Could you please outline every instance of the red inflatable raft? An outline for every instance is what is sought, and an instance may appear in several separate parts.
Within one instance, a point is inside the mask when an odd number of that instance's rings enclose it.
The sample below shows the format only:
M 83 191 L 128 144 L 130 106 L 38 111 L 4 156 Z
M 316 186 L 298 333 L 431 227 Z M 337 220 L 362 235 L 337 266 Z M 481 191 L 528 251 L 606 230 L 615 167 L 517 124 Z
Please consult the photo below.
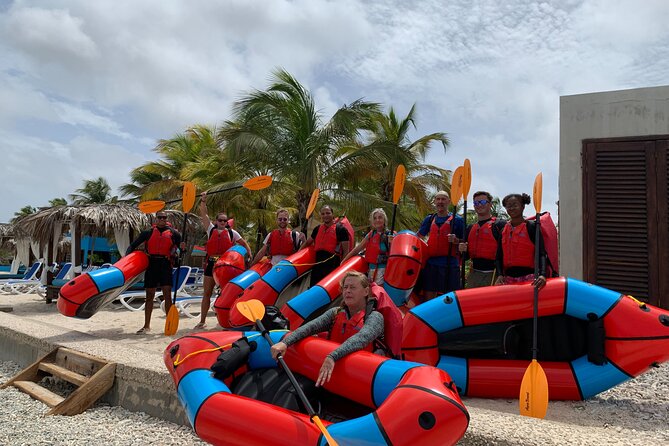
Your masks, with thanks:
M 123 291 L 133 285 L 148 266 L 148 257 L 144 252 L 136 251 L 121 259 L 109 268 L 98 269 L 76 277 L 61 287 L 59 297 L 57 301 L 57 307 L 60 313 L 66 316 L 85 319 L 89 318 L 101 308 L 110 303 Z
M 550 400 L 575 400 L 586 399 L 640 374 L 652 367 L 669 359 L 669 312 L 638 301 L 628 296 L 574 279 L 551 278 L 539 294 L 538 359 L 547 375 Z M 533 287 L 528 284 L 462 290 L 446 294 L 414 308 L 405 316 L 402 347 L 403 357 L 408 360 L 434 365 L 448 372 L 454 379 L 461 394 L 478 397 L 518 398 L 521 380 L 531 357 L 533 301 Z
M 338 361 L 331 379 L 320 396 L 313 395 L 308 385 L 316 379 L 324 357 L 338 346 L 334 343 L 312 336 L 287 350 L 285 360 L 304 387 L 309 398 L 317 397 L 323 421 L 332 437 L 341 445 L 453 445 L 464 435 L 469 419 L 468 413 L 461 401 L 449 376 L 442 370 L 410 362 L 393 360 L 362 351 L 351 354 Z M 277 375 L 277 363 L 271 357 L 268 343 L 256 332 L 225 331 L 204 333 L 184 337 L 171 343 L 165 351 L 164 361 L 177 387 L 178 396 L 197 435 L 207 442 L 218 445 L 327 445 L 319 430 L 305 414 L 278 405 L 297 407 L 286 380 Z M 223 349 L 228 349 L 244 336 L 249 340 L 237 343 L 233 349 L 246 345 L 245 356 L 238 363 L 219 361 L 231 367 L 235 373 L 224 381 L 215 378 L 210 369 Z M 338 408 L 336 424 L 328 422 L 334 407 Z M 271 332 L 272 341 L 278 341 L 286 332 Z M 261 389 L 266 386 L 277 390 L 265 395 Z M 264 397 L 267 401 L 252 399 Z M 245 379 L 253 373 L 253 379 Z M 262 383 L 254 384 L 256 378 Z

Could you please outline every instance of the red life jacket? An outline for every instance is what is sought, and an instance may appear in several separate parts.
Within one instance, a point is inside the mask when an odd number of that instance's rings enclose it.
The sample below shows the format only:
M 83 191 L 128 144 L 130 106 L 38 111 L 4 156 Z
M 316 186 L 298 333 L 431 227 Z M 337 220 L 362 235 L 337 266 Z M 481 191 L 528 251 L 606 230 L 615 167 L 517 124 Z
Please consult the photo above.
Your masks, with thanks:
M 505 270 L 511 267 L 521 267 L 534 268 L 535 244 L 530 240 L 526 222 L 524 222 L 514 228 L 509 221 L 505 226 L 502 234 L 503 266 Z
M 365 250 L 365 255 L 364 257 L 367 262 L 371 264 L 378 264 L 378 258 L 381 253 L 381 244 L 382 234 L 375 230 L 371 230 L 367 235 L 368 241 Z
M 328 227 L 323 224 L 320 225 L 315 239 L 315 251 L 325 251 L 329 253 L 335 253 L 337 245 L 337 238 L 336 231 L 338 224 L 336 223 Z
M 377 339 L 364 348 L 364 350 L 373 351 L 379 348 L 383 349 L 389 357 L 399 358 L 401 353 L 401 348 L 403 325 L 403 318 L 402 314 L 383 288 L 373 283 L 370 290 L 371 294 L 366 308 L 353 315 L 351 319 L 346 319 L 346 311 L 340 311 L 336 317 L 329 335 L 329 339 L 336 342 L 341 343 L 359 332 L 363 327 L 366 316 L 373 311 L 377 311 L 383 315 L 384 323 L 384 333 L 382 339 Z
M 347 319 L 346 310 L 341 310 L 336 316 L 329 336 L 330 340 L 341 344 L 342 343 L 359 332 L 364 325 L 365 313 L 364 309 L 358 312 L 349 319 Z M 373 351 L 373 343 L 370 343 L 362 349 L 371 352 Z
M 275 229 L 270 233 L 270 237 L 268 241 L 269 245 L 269 252 L 270 256 L 279 255 L 290 255 L 296 252 L 295 247 L 292 230 L 287 229 L 282 233 L 279 229 Z
M 448 240 L 448 235 L 451 234 L 451 221 L 455 218 L 451 214 L 441 226 L 436 225 L 436 213 L 432 219 L 427 243 L 428 247 L 428 257 L 435 257 L 453 255 L 451 251 L 451 244 Z
M 549 212 L 543 212 L 540 217 L 540 229 L 542 234 L 544 249 L 548 258 L 547 273 L 547 277 L 556 277 L 559 273 L 558 269 L 559 263 L 558 236 L 557 230 Z M 534 215 L 526 220 L 536 220 Z
M 229 248 L 233 246 L 232 235 L 232 231 L 227 228 L 221 231 L 220 232 L 215 226 L 210 232 L 208 240 L 206 244 L 206 251 L 208 256 L 219 256 L 226 252 Z
M 496 256 L 498 244 L 493 234 L 493 226 L 497 218 L 493 217 L 481 226 L 477 223 L 474 224 L 470 230 L 467 241 L 468 243 L 468 251 L 470 258 L 494 260 Z
M 167 229 L 163 231 L 159 231 L 156 225 L 152 225 L 152 233 L 146 244 L 146 249 L 149 255 L 169 257 L 172 253 L 173 244 L 172 235 L 172 229 Z

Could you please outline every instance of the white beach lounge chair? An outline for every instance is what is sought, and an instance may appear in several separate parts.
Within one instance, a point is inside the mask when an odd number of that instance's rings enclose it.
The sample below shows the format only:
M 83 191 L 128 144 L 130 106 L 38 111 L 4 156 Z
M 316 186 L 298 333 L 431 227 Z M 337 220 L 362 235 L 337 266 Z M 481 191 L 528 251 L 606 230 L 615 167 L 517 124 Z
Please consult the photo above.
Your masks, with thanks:
M 132 311 L 143 311 L 145 306 L 145 300 L 146 294 L 144 290 L 140 291 L 133 291 L 121 293 L 118 298 L 118 301 L 126 308 Z M 173 270 L 172 290 L 176 285 L 177 289 L 177 293 L 182 292 L 184 288 L 190 273 L 191 267 L 187 266 L 181 266 L 179 270 L 179 274 L 176 274 L 176 270 Z M 162 291 L 159 287 L 156 291 L 155 300 L 162 300 Z
M 24 281 L 37 280 L 37 275 L 43 263 L 42 261 L 36 261 L 25 273 L 21 279 L 4 279 L 0 280 L 0 286 L 10 282 L 18 283 Z
M 33 294 L 37 293 L 43 297 L 46 295 L 46 286 L 41 281 L 36 279 L 36 280 L 7 284 L 3 285 L 1 289 L 5 294 Z M 63 265 L 54 278 L 54 280 L 63 280 L 69 272 L 72 267 L 72 263 L 68 262 Z

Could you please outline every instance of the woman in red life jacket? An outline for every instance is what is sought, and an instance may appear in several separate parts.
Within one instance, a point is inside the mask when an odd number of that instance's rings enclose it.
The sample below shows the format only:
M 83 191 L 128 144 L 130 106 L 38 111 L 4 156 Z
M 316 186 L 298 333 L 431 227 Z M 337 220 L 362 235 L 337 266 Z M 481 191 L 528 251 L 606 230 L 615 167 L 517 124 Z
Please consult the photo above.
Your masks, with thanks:
M 172 269 L 171 258 L 179 245 L 182 250 L 186 247 L 181 240 L 181 236 L 167 221 L 167 214 L 163 211 L 157 211 L 155 222 L 151 229 L 141 232 L 137 238 L 132 242 L 126 251 L 126 255 L 131 253 L 143 242 L 149 257 L 149 263 L 144 278 L 146 298 L 145 305 L 145 319 L 144 326 L 135 333 L 144 334 L 150 332 L 150 324 L 156 290 L 159 286 L 166 303 L 165 311 L 169 312 L 172 302 L 171 288 L 172 280 Z
M 332 208 L 328 205 L 324 205 L 320 210 L 320 214 L 322 223 L 314 228 L 310 236 L 302 247 L 307 247 L 314 244 L 316 253 L 315 264 L 311 270 L 310 287 L 314 286 L 331 272 L 340 266 L 341 258 L 346 256 L 350 249 L 350 237 L 348 232 L 342 224 L 335 222 L 334 215 Z
M 465 232 L 465 242 L 459 245 L 460 252 L 467 253 L 473 264 L 466 281 L 466 287 L 471 288 L 489 286 L 493 285 L 496 266 L 496 258 L 502 232 L 507 222 L 503 219 L 497 218 L 491 215 L 492 205 L 492 195 L 485 191 L 477 191 L 473 196 L 473 202 L 478 221 L 468 226 Z
M 370 225 L 373 229 L 365 236 L 361 242 L 352 249 L 342 262 L 364 250 L 365 252 L 364 256 L 369 265 L 368 276 L 371 282 L 374 282 L 379 285 L 383 284 L 383 279 L 388 256 L 390 241 L 390 232 L 387 228 L 387 216 L 385 212 L 382 208 L 376 208 L 371 212 L 369 217 Z
M 536 240 L 535 242 L 536 227 L 534 221 L 527 221 L 523 216 L 525 205 L 529 204 L 531 200 L 528 194 L 510 194 L 503 198 L 502 204 L 505 208 L 510 220 L 505 226 L 502 232 L 501 242 L 497 252 L 497 270 L 500 274 L 495 284 L 514 284 L 532 282 L 534 286 L 541 288 L 545 285 L 546 255 L 543 246 L 543 240 L 540 233 L 539 247 L 540 251 L 538 270 L 539 274 L 537 278 L 534 277 Z
M 316 386 L 325 385 L 330 379 L 337 360 L 349 354 L 363 349 L 372 351 L 375 340 L 384 334 L 384 319 L 382 314 L 377 311 L 372 311 L 365 317 L 367 302 L 370 297 L 370 283 L 364 274 L 354 271 L 348 271 L 341 280 L 343 301 L 340 307 L 330 309 L 319 317 L 303 325 L 285 337 L 271 348 L 271 353 L 275 359 L 279 354 L 283 355 L 288 347 L 309 336 L 322 332 L 327 331 L 331 340 L 342 344 L 326 357 L 320 370 Z
M 218 257 L 224 253 L 235 244 L 243 246 L 251 257 L 251 251 L 249 245 L 241 236 L 238 232 L 228 226 L 228 219 L 226 214 L 222 212 L 217 213 L 216 218 L 214 222 L 210 221 L 206 201 L 206 192 L 201 193 L 200 210 L 200 215 L 202 223 L 206 230 L 208 236 L 208 240 L 206 246 L 206 255 L 204 260 L 203 297 L 201 303 L 201 309 L 200 322 L 195 325 L 194 329 L 202 329 L 206 327 L 206 319 L 210 306 L 211 297 L 215 284 L 213 276 L 213 268 Z
M 252 261 L 252 265 L 257 263 L 266 255 L 270 257 L 272 265 L 278 264 L 279 262 L 297 251 L 302 244 L 306 241 L 304 234 L 298 231 L 292 230 L 288 227 L 289 221 L 289 212 L 285 209 L 279 209 L 276 213 L 276 219 L 278 228 L 268 233 L 263 243 L 263 247 L 258 252 Z

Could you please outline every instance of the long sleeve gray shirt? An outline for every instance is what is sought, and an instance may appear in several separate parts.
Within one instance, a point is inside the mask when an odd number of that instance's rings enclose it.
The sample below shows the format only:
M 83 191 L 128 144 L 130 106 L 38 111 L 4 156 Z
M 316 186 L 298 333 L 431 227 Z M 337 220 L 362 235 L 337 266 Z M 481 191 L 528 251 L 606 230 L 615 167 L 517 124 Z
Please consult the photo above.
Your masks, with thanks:
M 384 331 L 384 319 L 382 314 L 376 311 L 372 311 L 366 318 L 364 325 L 360 331 L 348 339 L 332 352 L 329 355 L 335 362 L 341 358 L 349 354 L 362 349 L 377 338 L 383 335 Z M 337 315 L 339 311 L 345 311 L 338 308 L 332 308 L 317 318 L 301 326 L 284 338 L 283 342 L 289 346 L 309 336 L 322 332 L 331 330 Z

